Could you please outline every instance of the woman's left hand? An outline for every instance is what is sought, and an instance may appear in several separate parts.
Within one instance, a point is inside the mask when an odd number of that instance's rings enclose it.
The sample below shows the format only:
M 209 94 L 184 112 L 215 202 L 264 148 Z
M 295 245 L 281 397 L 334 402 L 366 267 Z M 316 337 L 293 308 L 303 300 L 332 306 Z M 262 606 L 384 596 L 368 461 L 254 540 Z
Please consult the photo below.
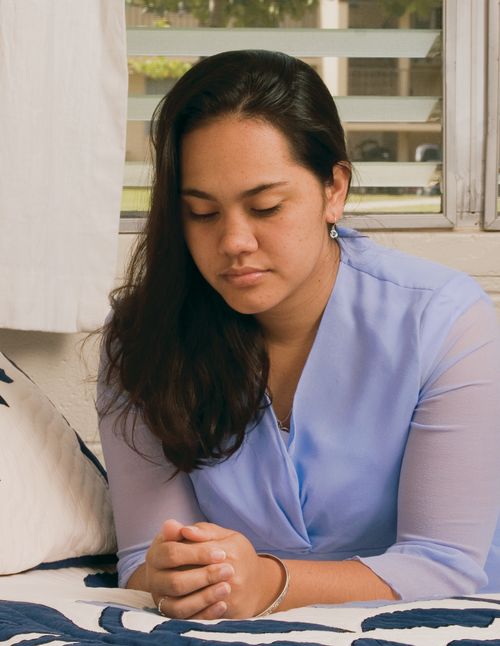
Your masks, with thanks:
M 180 532 L 184 539 L 192 544 L 193 549 L 201 543 L 210 543 L 211 549 L 222 549 L 226 554 L 225 562 L 231 564 L 235 573 L 228 581 L 231 587 L 231 592 L 226 601 L 228 607 L 223 617 L 232 618 L 247 618 L 255 616 L 267 608 L 274 600 L 282 589 L 283 577 L 280 565 L 272 559 L 258 556 L 249 540 L 241 533 L 206 522 L 200 522 L 195 525 L 183 527 Z

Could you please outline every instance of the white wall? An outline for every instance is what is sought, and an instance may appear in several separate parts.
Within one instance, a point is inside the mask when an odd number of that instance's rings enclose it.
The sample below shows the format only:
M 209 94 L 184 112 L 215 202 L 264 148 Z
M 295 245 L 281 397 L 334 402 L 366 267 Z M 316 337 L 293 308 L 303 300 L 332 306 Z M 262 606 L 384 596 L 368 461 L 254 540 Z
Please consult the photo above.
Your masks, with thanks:
M 96 453 L 100 453 L 94 404 L 95 384 L 86 381 L 89 375 L 95 376 L 97 369 L 96 343 L 90 344 L 82 354 L 81 342 L 85 335 L 66 335 L 8 330 L 0 330 L 0 350 L 6 354 L 31 376 Z M 495 302 L 500 321 L 500 232 L 479 232 L 475 230 L 455 230 L 451 231 L 399 232 L 373 232 L 369 236 L 385 245 L 443 263 L 466 272 L 475 277 Z M 121 235 L 117 274 L 121 276 L 124 265 L 134 239 L 133 235 Z

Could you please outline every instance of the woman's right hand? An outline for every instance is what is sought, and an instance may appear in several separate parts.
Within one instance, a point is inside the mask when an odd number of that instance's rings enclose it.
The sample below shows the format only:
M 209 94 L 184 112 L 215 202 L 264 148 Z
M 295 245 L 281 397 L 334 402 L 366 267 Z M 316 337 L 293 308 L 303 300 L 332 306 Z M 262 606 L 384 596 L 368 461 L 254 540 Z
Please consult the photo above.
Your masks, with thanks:
M 167 617 L 182 619 L 192 618 L 201 619 L 218 619 L 224 616 L 227 609 L 226 601 L 231 593 L 230 579 L 235 573 L 231 564 L 225 562 L 226 556 L 224 550 L 214 549 L 208 542 L 203 550 L 203 544 L 186 541 L 181 534 L 182 524 L 174 520 L 168 520 L 163 525 L 160 532 L 153 541 L 146 555 L 146 576 L 147 586 L 157 607 L 161 600 L 161 611 Z

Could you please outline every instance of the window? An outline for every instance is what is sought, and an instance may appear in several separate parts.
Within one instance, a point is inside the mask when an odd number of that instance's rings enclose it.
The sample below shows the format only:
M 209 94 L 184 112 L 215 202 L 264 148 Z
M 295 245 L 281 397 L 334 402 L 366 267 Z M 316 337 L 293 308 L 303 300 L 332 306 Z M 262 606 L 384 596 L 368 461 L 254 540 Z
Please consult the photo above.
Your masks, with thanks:
M 148 201 L 148 143 L 149 119 L 162 94 L 201 56 L 229 49 L 258 47 L 281 50 L 304 59 L 316 68 L 335 97 L 347 135 L 349 151 L 355 167 L 354 187 L 346 208 L 346 223 L 361 228 L 450 228 L 456 225 L 480 226 L 484 198 L 483 149 L 486 133 L 482 120 L 486 57 L 482 47 L 487 29 L 487 11 L 496 11 L 497 22 L 489 27 L 490 40 L 496 41 L 497 109 L 498 114 L 498 0 L 490 0 L 488 9 L 482 0 L 422 0 L 413 4 L 388 0 L 306 0 L 299 2 L 223 2 L 219 0 L 127 0 L 130 88 L 127 154 L 121 230 L 136 230 Z M 494 157 L 498 158 L 498 131 L 496 127 Z M 417 6 L 419 10 L 405 11 L 405 4 Z M 500 228 L 493 223 L 484 223 L 491 228 Z
M 500 230 L 500 46 L 498 36 L 500 32 L 500 0 L 490 0 L 489 5 L 488 26 L 489 24 L 488 54 L 487 97 L 488 101 L 487 110 L 488 117 L 487 122 L 486 157 L 486 184 L 485 207 L 485 227 L 491 229 Z

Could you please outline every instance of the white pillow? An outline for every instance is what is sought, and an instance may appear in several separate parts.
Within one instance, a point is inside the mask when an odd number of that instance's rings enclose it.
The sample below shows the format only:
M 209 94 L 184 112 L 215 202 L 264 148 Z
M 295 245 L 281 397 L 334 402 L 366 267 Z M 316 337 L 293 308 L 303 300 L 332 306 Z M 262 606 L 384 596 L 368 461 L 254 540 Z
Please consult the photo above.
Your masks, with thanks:
M 113 553 L 116 549 L 114 529 L 106 479 L 103 471 L 68 423 L 36 385 L 0 352 L 0 574 L 11 574 L 31 568 L 43 562 L 52 562 L 79 556 Z

